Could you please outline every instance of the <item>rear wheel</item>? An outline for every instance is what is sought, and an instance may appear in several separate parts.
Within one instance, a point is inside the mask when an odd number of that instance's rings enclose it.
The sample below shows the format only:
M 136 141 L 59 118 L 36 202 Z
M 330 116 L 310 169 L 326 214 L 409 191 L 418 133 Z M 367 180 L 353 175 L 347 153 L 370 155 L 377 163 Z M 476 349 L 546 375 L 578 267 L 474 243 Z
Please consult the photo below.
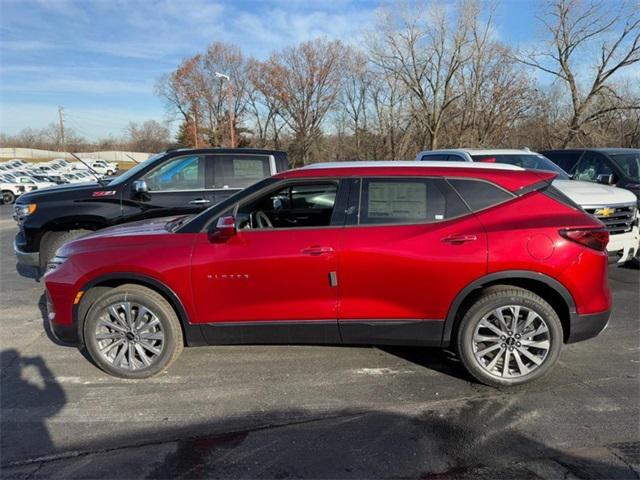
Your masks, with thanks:
M 179 321 L 175 312 L 166 299 L 153 290 L 137 285 L 127 284 L 106 292 L 92 305 L 87 314 L 84 325 L 84 339 L 87 350 L 95 363 L 106 372 L 117 377 L 133 379 L 147 378 L 166 370 L 179 355 L 183 347 L 183 337 Z
M 561 322 L 555 310 L 539 296 L 530 291 L 521 288 L 508 286 L 495 286 L 486 290 L 464 315 L 458 332 L 457 345 L 462 362 L 470 373 L 481 382 L 493 386 L 515 386 L 538 379 L 549 372 L 559 357 L 563 338 Z
M 42 272 L 44 272 L 49 261 L 51 261 L 55 255 L 56 252 L 61 246 L 70 241 L 90 233 L 90 230 L 79 229 L 81 230 L 64 231 L 60 232 L 48 232 L 42 237 L 40 248 L 40 267 Z
M 4 204 L 13 204 L 15 201 L 15 195 L 10 191 L 2 191 L 2 199 Z

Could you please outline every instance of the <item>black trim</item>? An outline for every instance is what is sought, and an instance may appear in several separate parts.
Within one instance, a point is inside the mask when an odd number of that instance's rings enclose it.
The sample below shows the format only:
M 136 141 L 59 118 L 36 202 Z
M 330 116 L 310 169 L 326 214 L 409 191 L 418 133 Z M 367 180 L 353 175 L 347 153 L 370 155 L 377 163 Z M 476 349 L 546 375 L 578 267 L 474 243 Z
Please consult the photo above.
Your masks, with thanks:
M 572 315 L 571 320 L 570 333 L 566 343 L 573 343 L 578 342 L 592 338 L 601 333 L 606 327 L 610 318 L 611 312 L 609 309 L 608 311 L 592 314 Z
M 558 281 L 544 274 L 538 272 L 523 270 L 511 270 L 492 273 L 475 280 L 462 289 L 455 298 L 450 307 L 445 322 L 442 338 L 442 347 L 450 345 L 452 333 L 456 320 L 457 313 L 464 300 L 474 291 L 490 283 L 502 280 L 517 280 L 521 279 L 538 281 L 553 289 L 562 296 L 569 309 L 569 313 L 572 326 L 576 313 L 576 307 L 574 299 L 566 288 Z
M 75 326 L 69 326 L 57 324 L 51 320 L 49 323 L 51 331 L 54 336 L 60 343 L 71 346 L 76 346 L 79 342 Z
M 409 319 L 385 320 L 345 320 L 338 322 L 343 343 L 348 344 L 360 344 L 383 345 L 440 346 L 444 324 L 444 320 L 418 319 Z
M 185 338 L 186 345 L 191 346 L 207 345 L 199 326 L 191 323 L 185 309 L 177 295 L 168 287 L 158 280 L 150 277 L 134 273 L 124 272 L 114 272 L 93 279 L 82 287 L 82 291 L 86 292 L 98 284 L 116 280 L 125 282 L 128 280 L 147 286 L 160 292 L 166 297 L 176 312 L 181 323 Z M 78 316 L 79 305 L 74 305 L 72 313 L 73 328 L 80 332 L 81 328 Z
M 209 323 L 200 325 L 203 336 L 209 345 L 263 344 L 340 344 L 341 340 L 337 320 L 302 320 L 298 321 L 257 321 Z

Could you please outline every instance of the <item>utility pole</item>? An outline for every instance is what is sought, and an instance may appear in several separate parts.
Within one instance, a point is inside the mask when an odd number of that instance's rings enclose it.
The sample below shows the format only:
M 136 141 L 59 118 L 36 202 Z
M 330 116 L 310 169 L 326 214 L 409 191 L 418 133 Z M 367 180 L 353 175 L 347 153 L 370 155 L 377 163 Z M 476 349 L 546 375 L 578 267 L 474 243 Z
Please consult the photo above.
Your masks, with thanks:
M 222 84 L 222 80 L 226 80 L 227 84 L 226 95 L 227 93 L 228 109 L 229 120 L 230 138 L 230 147 L 234 149 L 236 145 L 235 136 L 235 114 L 233 106 L 233 87 L 229 76 L 218 72 L 214 72 L 216 77 L 220 78 Z
M 59 124 L 61 140 L 62 150 L 64 153 L 66 150 L 65 143 L 64 122 L 64 107 L 60 106 L 58 107 L 59 119 Z

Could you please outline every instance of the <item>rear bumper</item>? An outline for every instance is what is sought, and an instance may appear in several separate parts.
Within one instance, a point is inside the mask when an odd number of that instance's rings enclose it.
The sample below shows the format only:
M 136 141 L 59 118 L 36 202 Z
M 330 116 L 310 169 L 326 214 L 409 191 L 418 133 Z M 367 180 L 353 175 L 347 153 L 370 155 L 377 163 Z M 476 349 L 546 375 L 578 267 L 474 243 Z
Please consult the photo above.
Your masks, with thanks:
M 601 333 L 607 326 L 611 313 L 611 309 L 603 312 L 592 314 L 572 314 L 569 336 L 566 343 L 573 343 L 578 342 L 592 338 Z

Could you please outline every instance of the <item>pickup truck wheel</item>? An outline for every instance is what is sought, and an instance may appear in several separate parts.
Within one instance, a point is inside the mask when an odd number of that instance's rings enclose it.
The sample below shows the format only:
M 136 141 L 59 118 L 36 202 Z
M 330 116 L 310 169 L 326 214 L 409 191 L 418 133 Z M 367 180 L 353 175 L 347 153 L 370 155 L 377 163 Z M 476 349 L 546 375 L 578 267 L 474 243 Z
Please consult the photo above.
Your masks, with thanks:
M 537 379 L 548 373 L 558 359 L 563 340 L 562 325 L 556 312 L 545 300 L 528 290 L 510 286 L 495 286 L 487 289 L 465 314 L 461 322 L 457 338 L 458 353 L 467 370 L 480 382 L 496 387 L 517 386 Z
M 114 376 L 131 379 L 142 379 L 156 375 L 167 369 L 177 358 L 183 349 L 183 337 L 179 321 L 176 313 L 166 299 L 156 292 L 140 285 L 126 284 L 113 289 L 104 294 L 92 305 L 87 314 L 84 325 L 84 339 L 87 350 L 93 361 L 104 371 Z
M 4 204 L 13 204 L 15 201 L 15 195 L 10 191 L 2 191 L 2 199 Z
M 40 250 L 40 268 L 43 273 L 46 269 L 47 263 L 54 257 L 56 252 L 63 244 L 87 234 L 91 232 L 89 230 L 81 229 L 77 230 L 58 232 L 49 232 L 45 233 L 41 241 Z

